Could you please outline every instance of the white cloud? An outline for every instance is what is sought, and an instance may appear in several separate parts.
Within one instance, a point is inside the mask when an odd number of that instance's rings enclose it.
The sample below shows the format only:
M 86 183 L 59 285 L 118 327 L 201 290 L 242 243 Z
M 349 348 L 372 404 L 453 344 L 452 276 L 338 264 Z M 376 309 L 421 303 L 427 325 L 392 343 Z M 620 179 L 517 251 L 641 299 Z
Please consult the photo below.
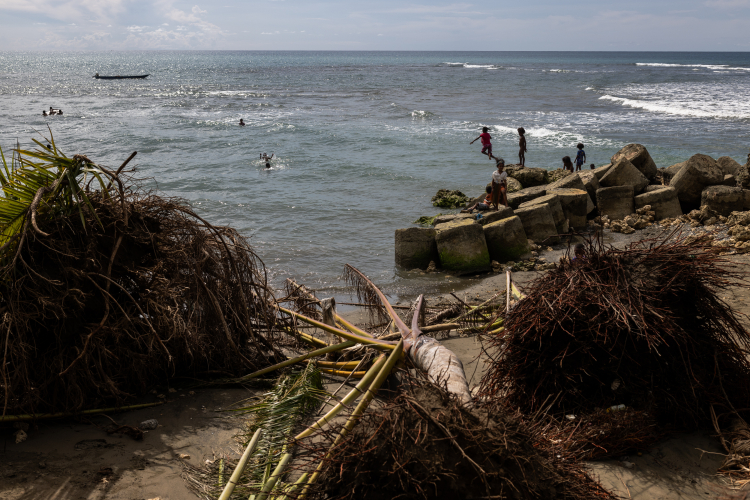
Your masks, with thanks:
M 741 8 L 750 7 L 750 0 L 710 0 L 703 3 L 708 7 L 724 9 Z
M 192 10 L 193 14 L 199 15 L 197 14 L 204 14 L 208 12 L 200 9 L 198 5 L 194 5 L 196 6 L 193 6 L 191 10 Z
M 140 32 L 141 32 L 148 27 L 146 26 L 142 26 L 132 25 L 134 26 L 129 26 L 125 28 L 127 30 L 131 32 L 131 33 Z

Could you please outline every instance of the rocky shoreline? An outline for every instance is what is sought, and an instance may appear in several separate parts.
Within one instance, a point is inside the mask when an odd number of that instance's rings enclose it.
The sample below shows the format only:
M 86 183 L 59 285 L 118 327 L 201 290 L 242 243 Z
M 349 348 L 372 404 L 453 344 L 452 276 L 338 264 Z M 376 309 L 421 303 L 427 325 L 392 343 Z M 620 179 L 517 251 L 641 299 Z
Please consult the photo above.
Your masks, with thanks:
M 398 267 L 462 275 L 513 270 L 543 270 L 554 265 L 539 254 L 552 250 L 551 246 L 604 229 L 617 233 L 630 234 L 649 227 L 677 229 L 682 225 L 689 229 L 689 238 L 710 238 L 720 254 L 750 252 L 750 175 L 747 164 L 741 165 L 728 156 L 715 159 L 699 153 L 685 161 L 665 168 L 658 168 L 645 147 L 639 144 L 629 144 L 613 155 L 610 163 L 599 168 L 574 172 L 508 165 L 508 207 L 475 213 L 460 213 L 419 218 L 420 226 L 395 230 L 395 259 Z M 466 208 L 485 198 L 483 194 L 466 202 Z

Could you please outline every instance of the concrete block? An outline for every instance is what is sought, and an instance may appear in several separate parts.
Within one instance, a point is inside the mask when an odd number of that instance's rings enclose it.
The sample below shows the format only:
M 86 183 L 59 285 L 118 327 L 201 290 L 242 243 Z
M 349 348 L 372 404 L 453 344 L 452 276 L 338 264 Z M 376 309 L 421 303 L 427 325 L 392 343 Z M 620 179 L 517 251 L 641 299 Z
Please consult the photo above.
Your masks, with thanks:
M 568 221 L 571 228 L 580 229 L 585 228 L 587 221 L 586 216 L 588 212 L 588 203 L 591 199 L 585 190 L 575 189 L 555 189 L 548 192 L 558 196 L 565 216 Z
M 634 207 L 636 210 L 648 205 L 652 206 L 651 210 L 655 212 L 655 220 L 661 220 L 667 218 L 673 218 L 681 216 L 682 212 L 678 198 L 677 193 L 675 189 L 667 186 L 661 186 L 661 189 L 648 191 L 634 197 Z
M 517 259 L 529 252 L 529 244 L 521 219 L 517 216 L 512 216 L 487 224 L 483 227 L 489 253 L 491 260 L 495 260 L 499 262 L 503 262 Z
M 632 186 L 617 186 L 615 187 L 607 187 L 597 190 L 597 206 L 600 215 L 607 215 L 612 220 L 620 220 L 634 212 L 634 192 Z
M 418 268 L 422 269 L 426 269 L 431 261 L 438 261 L 438 257 L 436 241 L 436 230 L 432 228 L 410 227 L 412 228 L 397 229 L 395 232 L 395 260 L 397 266 L 408 269 Z
M 538 244 L 542 244 L 548 237 L 558 235 L 551 210 L 548 204 L 539 204 L 517 209 L 515 211 L 515 215 L 519 217 L 523 225 L 526 236 Z
M 464 274 L 489 271 L 492 267 L 482 226 L 471 220 L 458 220 L 441 225 L 436 228 L 436 241 L 439 258 L 443 269 L 459 274 Z

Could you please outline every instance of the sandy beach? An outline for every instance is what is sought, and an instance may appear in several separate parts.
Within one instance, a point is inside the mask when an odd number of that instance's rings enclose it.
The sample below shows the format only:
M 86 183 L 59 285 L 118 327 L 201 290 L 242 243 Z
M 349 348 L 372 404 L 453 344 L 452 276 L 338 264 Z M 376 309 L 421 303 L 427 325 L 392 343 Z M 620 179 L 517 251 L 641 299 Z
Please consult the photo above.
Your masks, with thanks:
M 196 498 L 182 478 L 182 462 L 198 465 L 220 451 L 239 450 L 234 437 L 242 427 L 243 419 L 224 410 L 263 392 L 262 388 L 215 387 L 202 388 L 158 388 L 166 396 L 164 405 L 122 413 L 108 414 L 117 424 L 136 426 L 144 420 L 155 418 L 160 423 L 157 429 L 146 432 L 142 442 L 120 434 L 109 434 L 104 430 L 113 423 L 105 416 L 53 421 L 42 421 L 32 424 L 26 442 L 14 443 L 14 428 L 10 425 L 2 426 L 3 444 L 0 454 L 0 500 L 41 499 L 57 499 L 175 500 Z M 725 454 L 713 430 L 706 430 L 669 436 L 646 452 L 616 459 L 588 463 L 590 473 L 607 489 L 623 498 L 644 499 L 662 499 L 747 498 L 745 491 L 733 491 L 725 480 L 714 475 Z M 481 344 L 476 336 L 460 336 L 452 331 L 437 337 L 462 360 L 471 387 L 475 386 L 483 375 L 485 366 Z M 456 294 L 468 303 L 478 303 L 505 289 L 505 273 L 499 273 L 476 280 L 457 281 Z M 750 328 L 750 293 L 745 289 L 734 287 L 721 297 L 742 316 L 745 326 Z M 654 235 L 655 231 L 640 231 L 633 235 L 608 235 L 612 242 L 619 246 Z M 518 272 L 513 275 L 514 281 L 521 289 L 538 276 L 540 272 Z M 365 310 L 348 308 L 344 316 L 356 324 L 365 324 Z M 746 255 L 734 255 L 727 258 L 740 269 L 750 269 L 750 258 Z M 433 305 L 455 300 L 448 293 L 428 296 L 428 304 Z M 565 251 L 565 245 L 558 245 L 554 251 L 543 254 L 550 261 L 556 261 Z M 138 403 L 158 402 L 157 394 L 151 394 Z M 340 384 L 340 379 L 328 379 L 328 387 L 331 391 Z M 400 305 L 408 304 L 411 297 L 400 297 Z

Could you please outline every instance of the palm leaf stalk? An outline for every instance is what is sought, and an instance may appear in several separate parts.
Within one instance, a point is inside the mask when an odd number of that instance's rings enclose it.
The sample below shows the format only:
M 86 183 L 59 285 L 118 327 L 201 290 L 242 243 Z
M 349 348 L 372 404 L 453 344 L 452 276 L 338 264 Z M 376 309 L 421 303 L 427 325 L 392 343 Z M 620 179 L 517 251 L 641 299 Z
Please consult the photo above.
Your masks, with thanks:
M 251 439 L 246 448 L 232 475 L 227 483 L 218 500 L 228 500 L 232 494 L 242 474 L 243 474 L 250 456 L 254 451 L 257 446 L 262 428 L 258 428 Z M 220 474 L 219 485 L 221 485 L 221 476 L 223 472 L 223 462 L 222 460 Z
M 377 340 L 371 336 L 364 336 L 332 327 L 326 324 L 291 310 L 279 306 L 278 309 L 282 312 L 287 314 L 327 332 L 334 334 L 345 339 L 371 346 L 388 349 L 395 349 L 395 342 Z
M 336 447 L 354 427 L 373 399 L 375 395 L 395 366 L 396 362 L 400 360 L 404 351 L 404 341 L 403 339 L 398 342 L 396 347 L 390 354 L 388 359 L 382 367 L 353 412 L 350 416 L 332 445 L 329 449 L 328 453 L 320 463 L 303 490 L 299 498 L 301 499 L 305 497 L 318 478 L 332 449 Z

